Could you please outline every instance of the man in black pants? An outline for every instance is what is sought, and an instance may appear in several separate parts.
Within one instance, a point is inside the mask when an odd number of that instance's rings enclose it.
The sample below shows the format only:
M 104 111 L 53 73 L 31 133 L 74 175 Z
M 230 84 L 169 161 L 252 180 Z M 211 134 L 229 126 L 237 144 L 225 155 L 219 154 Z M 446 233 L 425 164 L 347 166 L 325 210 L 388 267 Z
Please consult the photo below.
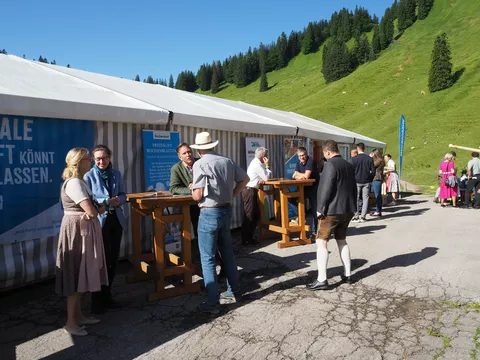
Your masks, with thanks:
M 257 226 L 260 220 L 260 208 L 258 196 L 259 187 L 263 185 L 271 176 L 272 172 L 269 168 L 268 150 L 264 147 L 258 147 L 255 152 L 255 158 L 250 163 L 247 170 L 247 173 L 250 179 L 246 187 L 242 192 L 242 197 L 244 205 L 244 216 L 242 226 L 241 239 L 242 237 L 242 245 L 258 245 L 258 242 L 254 238 L 254 234 Z
M 121 208 L 126 201 L 126 195 L 121 174 L 118 170 L 113 169 L 111 161 L 112 152 L 106 145 L 98 145 L 92 150 L 92 154 L 95 165 L 90 171 L 85 174 L 84 179 L 99 203 L 103 204 L 107 210 L 99 217 L 102 228 L 103 241 L 109 281 L 109 286 L 102 286 L 101 292 L 96 292 L 92 293 L 92 313 L 100 314 L 104 313 L 107 308 L 119 308 L 122 306 L 113 300 L 111 292 L 112 285 L 116 272 L 116 266 L 120 251 L 120 246 L 123 232 L 126 227 L 126 221 Z
M 464 206 L 468 208 L 471 207 L 471 199 L 470 194 L 473 189 L 475 192 L 475 202 L 474 207 L 477 208 L 479 207 L 479 195 L 477 191 L 477 188 L 480 183 L 480 165 L 479 152 L 471 152 L 472 159 L 468 163 L 467 170 L 468 182 L 466 186 L 465 193 Z

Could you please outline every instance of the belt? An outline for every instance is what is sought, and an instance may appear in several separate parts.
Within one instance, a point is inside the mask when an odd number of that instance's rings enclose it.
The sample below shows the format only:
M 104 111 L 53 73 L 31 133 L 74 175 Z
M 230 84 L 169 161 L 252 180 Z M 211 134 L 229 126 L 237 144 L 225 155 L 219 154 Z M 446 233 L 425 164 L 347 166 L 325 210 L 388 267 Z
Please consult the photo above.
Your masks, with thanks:
M 200 210 L 204 209 L 217 208 L 227 208 L 231 207 L 231 204 L 229 203 L 225 204 L 212 206 L 204 206 L 200 207 Z
M 250 190 L 258 191 L 260 189 L 252 187 L 248 187 L 245 189 Z

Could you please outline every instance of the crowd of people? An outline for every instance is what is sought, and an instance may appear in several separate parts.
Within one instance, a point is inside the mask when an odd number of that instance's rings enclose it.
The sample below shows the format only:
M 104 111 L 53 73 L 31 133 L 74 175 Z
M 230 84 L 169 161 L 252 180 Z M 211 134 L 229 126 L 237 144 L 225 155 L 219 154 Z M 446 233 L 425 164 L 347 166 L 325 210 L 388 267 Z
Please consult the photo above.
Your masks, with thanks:
M 447 201 L 450 200 L 453 208 L 458 207 L 458 201 L 463 203 L 463 208 L 470 209 L 480 209 L 480 165 L 479 152 L 471 152 L 472 159 L 468 161 L 466 169 L 461 172 L 459 177 L 458 171 L 455 165 L 456 152 L 452 151 L 446 154 L 440 164 L 438 174 L 438 179 L 439 185 L 436 192 L 434 200 L 436 202 L 440 201 L 441 207 L 447 207 Z M 475 199 L 472 206 L 472 198 Z
M 71 334 L 82 336 L 87 335 L 86 325 L 98 323 L 100 319 L 83 316 L 81 305 L 82 293 L 92 292 L 91 314 L 101 314 L 111 308 L 122 307 L 112 297 L 111 288 L 114 278 L 125 222 L 122 207 L 126 200 L 121 173 L 111 165 L 112 151 L 104 145 L 98 145 L 90 152 L 83 148 L 74 148 L 67 153 L 61 195 L 64 214 L 60 231 L 57 256 L 56 289 L 58 294 L 67 297 L 67 322 L 64 330 Z M 176 150 L 180 161 L 172 167 L 170 175 L 170 192 L 175 195 L 191 195 L 196 204 L 191 206 L 191 220 L 195 237 L 193 248 L 193 261 L 201 264 L 201 273 L 208 298 L 198 306 L 199 310 L 208 313 L 218 313 L 220 299 L 241 301 L 242 295 L 230 231 L 233 199 L 241 194 L 244 208 L 241 236 L 243 246 L 259 245 L 254 233 L 260 221 L 258 191 L 272 175 L 267 149 L 263 146 L 256 149 L 254 158 L 245 171 L 229 158 L 213 151 L 218 143 L 207 132 L 197 133 L 194 144 L 181 143 Z M 349 248 L 346 241 L 347 229 L 351 221 L 362 222 L 366 220 L 371 187 L 375 193 L 376 205 L 372 217 L 382 216 L 382 184 L 386 181 L 387 191 L 392 192 L 394 201 L 399 190 L 398 177 L 395 164 L 388 153 L 384 156 L 376 149 L 366 156 L 364 143 L 357 144 L 351 162 L 341 158 L 337 142 L 328 139 L 322 143 L 323 160 L 321 166 L 301 147 L 297 149 L 298 160 L 293 178 L 297 180 L 314 179 L 313 185 L 305 187 L 305 198 L 310 204 L 311 216 L 308 221 L 311 228 L 310 238 L 316 243 L 318 278 L 306 287 L 311 290 L 323 290 L 328 288 L 326 273 L 329 253 L 327 249 L 329 238 L 334 235 L 344 267 L 342 282 L 352 283 Z M 227 290 L 219 292 L 218 277 L 222 274 L 226 278 Z M 217 274 L 217 263 L 221 268 L 221 274 Z M 197 151 L 198 157 L 194 157 L 192 148 Z

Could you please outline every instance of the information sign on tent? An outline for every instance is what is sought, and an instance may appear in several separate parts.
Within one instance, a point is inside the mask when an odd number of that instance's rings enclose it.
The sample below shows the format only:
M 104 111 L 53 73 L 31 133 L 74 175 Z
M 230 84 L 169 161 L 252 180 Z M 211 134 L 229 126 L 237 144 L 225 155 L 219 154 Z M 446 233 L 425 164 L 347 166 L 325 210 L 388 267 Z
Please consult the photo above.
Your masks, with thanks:
M 78 147 L 92 148 L 94 140 L 94 123 L 90 121 L 0 115 L 0 244 L 5 244 L 53 236 L 57 235 L 63 214 L 60 202 L 60 189 L 63 181 L 61 177 L 65 164 L 65 156 L 71 148 Z

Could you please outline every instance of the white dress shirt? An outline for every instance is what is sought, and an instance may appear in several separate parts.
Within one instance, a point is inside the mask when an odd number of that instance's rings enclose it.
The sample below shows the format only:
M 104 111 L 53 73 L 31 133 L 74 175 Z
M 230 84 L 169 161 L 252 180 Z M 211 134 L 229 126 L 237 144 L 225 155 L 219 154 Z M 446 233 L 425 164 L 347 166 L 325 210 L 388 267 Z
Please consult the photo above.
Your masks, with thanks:
M 258 158 L 254 158 L 249 165 L 247 171 L 248 177 L 249 175 L 250 181 L 247 183 L 247 187 L 252 188 L 259 188 L 258 181 L 261 179 L 265 181 L 270 178 L 272 173 L 271 170 L 266 168 L 265 164 L 261 162 Z

